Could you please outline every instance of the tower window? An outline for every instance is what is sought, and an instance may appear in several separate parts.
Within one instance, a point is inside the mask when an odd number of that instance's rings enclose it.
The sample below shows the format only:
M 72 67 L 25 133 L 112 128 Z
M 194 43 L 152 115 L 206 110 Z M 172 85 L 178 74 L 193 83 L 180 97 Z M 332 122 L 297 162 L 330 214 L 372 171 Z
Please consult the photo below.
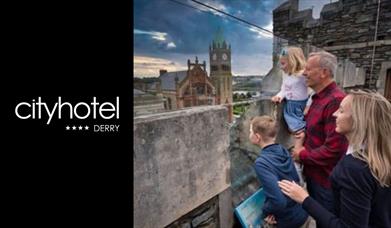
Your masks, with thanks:
M 222 65 L 222 70 L 225 71 L 230 71 L 230 66 L 226 65 Z
M 218 69 L 219 68 L 215 65 L 212 65 L 211 67 L 211 71 L 217 71 Z
M 197 95 L 204 95 L 205 93 L 205 89 L 204 91 L 205 87 L 201 85 L 202 86 L 197 86 L 196 89 Z

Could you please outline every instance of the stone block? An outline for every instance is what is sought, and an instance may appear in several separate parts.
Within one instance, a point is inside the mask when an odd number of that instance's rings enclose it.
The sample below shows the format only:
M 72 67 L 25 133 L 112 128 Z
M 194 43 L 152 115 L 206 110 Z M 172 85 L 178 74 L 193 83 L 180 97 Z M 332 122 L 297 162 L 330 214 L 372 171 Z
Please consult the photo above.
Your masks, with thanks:
M 353 14 L 361 11 L 362 7 L 361 5 L 355 5 L 351 6 L 349 10 L 349 14 Z
M 352 58 L 359 58 L 362 56 L 358 53 L 353 53 L 349 56 Z
M 181 228 L 192 228 L 190 223 L 188 222 L 184 222 L 186 223 L 182 223 L 180 227 Z
M 164 227 L 206 202 L 230 186 L 230 163 L 228 150 L 229 146 L 229 128 L 227 122 L 227 109 L 223 106 L 201 106 L 172 112 L 141 116 L 134 119 L 133 130 L 134 136 L 133 140 L 134 146 L 133 150 L 134 170 L 134 193 L 133 197 L 134 205 L 134 228 L 155 228 Z
M 359 24 L 360 23 L 373 21 L 374 20 L 374 16 L 371 14 L 368 15 L 364 14 L 363 15 L 359 15 L 357 19 L 356 18 L 355 23 Z
M 219 194 L 219 219 L 220 227 L 225 227 L 229 228 L 233 226 L 233 216 L 234 216 L 232 212 L 233 212 L 232 201 L 232 195 L 231 188 L 227 188 L 226 190 Z
M 192 223 L 192 227 L 196 227 L 203 223 L 207 223 L 213 220 L 213 216 L 216 212 L 216 208 L 214 207 L 212 207 L 200 215 L 194 218 L 191 223 Z
M 367 28 L 361 28 L 363 29 L 359 29 L 358 32 L 359 33 L 369 32 L 368 31 L 370 30 Z

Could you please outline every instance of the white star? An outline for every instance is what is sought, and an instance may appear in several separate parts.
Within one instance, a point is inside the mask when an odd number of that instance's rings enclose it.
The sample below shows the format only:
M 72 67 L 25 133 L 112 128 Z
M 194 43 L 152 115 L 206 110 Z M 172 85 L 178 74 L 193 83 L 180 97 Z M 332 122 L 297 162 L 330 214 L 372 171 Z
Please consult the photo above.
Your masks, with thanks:
M 76 126 L 74 126 L 73 125 L 72 130 L 76 130 Z
M 79 130 L 82 130 L 84 128 L 81 126 L 79 126 Z
M 70 130 L 70 127 L 68 126 L 66 126 L 66 130 Z
M 85 130 L 88 130 L 90 128 L 87 126 L 85 126 Z

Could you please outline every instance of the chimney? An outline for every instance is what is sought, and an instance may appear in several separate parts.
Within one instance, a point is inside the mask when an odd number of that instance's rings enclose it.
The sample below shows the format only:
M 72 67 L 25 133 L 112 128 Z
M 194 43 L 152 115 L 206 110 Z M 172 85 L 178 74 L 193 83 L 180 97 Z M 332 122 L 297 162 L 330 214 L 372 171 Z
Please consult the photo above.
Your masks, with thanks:
M 161 69 L 160 68 L 159 75 L 160 76 L 164 74 L 167 73 L 167 70 Z
M 156 91 L 157 93 L 161 93 L 162 92 L 161 89 L 161 80 L 159 79 L 156 83 Z

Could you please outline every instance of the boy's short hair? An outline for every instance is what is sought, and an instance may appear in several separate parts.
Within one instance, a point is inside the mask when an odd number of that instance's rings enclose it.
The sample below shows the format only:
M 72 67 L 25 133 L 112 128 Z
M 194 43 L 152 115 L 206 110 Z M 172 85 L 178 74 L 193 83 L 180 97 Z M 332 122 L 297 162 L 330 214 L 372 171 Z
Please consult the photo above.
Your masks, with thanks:
M 254 134 L 257 133 L 264 137 L 275 138 L 277 134 L 278 130 L 278 126 L 276 120 L 275 121 L 272 117 L 265 115 L 263 116 L 261 116 L 253 118 L 251 122 L 252 128 Z

